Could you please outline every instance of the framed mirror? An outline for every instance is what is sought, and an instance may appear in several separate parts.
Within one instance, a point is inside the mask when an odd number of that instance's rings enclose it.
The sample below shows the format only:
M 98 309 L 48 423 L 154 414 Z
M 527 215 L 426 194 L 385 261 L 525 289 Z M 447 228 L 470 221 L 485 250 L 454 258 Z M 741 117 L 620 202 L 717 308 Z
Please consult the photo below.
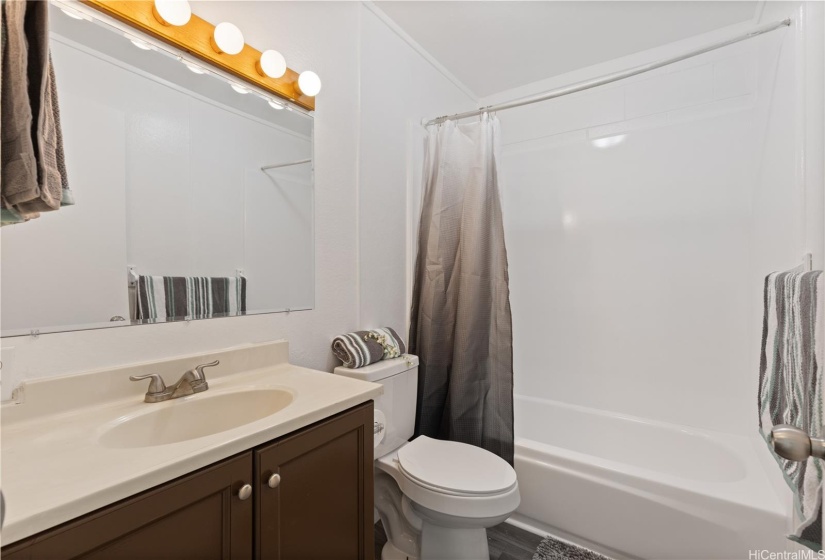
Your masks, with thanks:
M 314 307 L 313 117 L 299 108 L 273 102 L 251 90 L 215 77 L 206 68 L 104 24 L 75 18 L 51 6 L 51 40 L 68 176 L 76 204 L 31 221 L 2 228 L 2 306 L 0 320 L 3 337 L 39 333 L 308 309 Z

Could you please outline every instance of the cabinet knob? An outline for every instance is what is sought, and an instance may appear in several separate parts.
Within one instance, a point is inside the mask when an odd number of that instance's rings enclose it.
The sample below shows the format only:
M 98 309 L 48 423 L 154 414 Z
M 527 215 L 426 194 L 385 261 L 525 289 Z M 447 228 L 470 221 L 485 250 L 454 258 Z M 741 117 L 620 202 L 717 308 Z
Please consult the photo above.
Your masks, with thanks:
M 281 479 L 280 475 L 276 473 L 270 476 L 267 482 L 268 486 L 271 488 L 275 488 L 279 486 Z
M 245 500 L 249 498 L 252 494 L 252 486 L 249 484 L 244 484 L 240 489 L 238 493 L 239 500 Z

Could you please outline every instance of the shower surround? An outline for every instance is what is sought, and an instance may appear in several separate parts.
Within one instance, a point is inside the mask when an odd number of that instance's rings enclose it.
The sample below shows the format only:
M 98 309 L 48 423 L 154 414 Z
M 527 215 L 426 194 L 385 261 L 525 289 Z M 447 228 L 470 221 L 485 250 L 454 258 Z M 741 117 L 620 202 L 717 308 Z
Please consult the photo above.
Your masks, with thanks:
M 510 261 L 514 339 L 516 467 L 525 498 L 513 520 L 534 530 L 550 532 L 617 557 L 694 558 L 746 557 L 749 549 L 784 550 L 791 519 L 791 495 L 757 431 L 756 401 L 763 277 L 771 271 L 800 265 L 805 252 L 813 252 L 815 268 L 823 263 L 822 186 L 815 175 L 799 170 L 822 162 L 821 139 L 807 130 L 805 96 L 822 90 L 811 65 L 822 64 L 821 35 L 810 31 L 822 18 L 822 8 L 811 3 L 768 7 L 759 24 L 792 15 L 793 26 L 598 89 L 499 113 L 503 137 L 502 190 L 506 239 Z M 668 57 L 737 32 L 729 28 L 483 99 L 480 105 L 489 105 Z

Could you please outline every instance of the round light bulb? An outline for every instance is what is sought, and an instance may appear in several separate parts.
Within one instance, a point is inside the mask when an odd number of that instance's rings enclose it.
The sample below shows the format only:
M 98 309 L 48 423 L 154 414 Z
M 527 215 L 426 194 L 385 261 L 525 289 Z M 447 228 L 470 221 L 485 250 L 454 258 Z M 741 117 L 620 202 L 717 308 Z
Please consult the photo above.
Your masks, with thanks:
M 280 78 L 286 73 L 287 67 L 285 59 L 281 53 L 275 50 L 266 50 L 261 54 L 260 58 L 256 63 L 256 68 L 259 74 L 263 76 L 267 76 L 271 78 Z
M 321 81 L 318 75 L 311 71 L 304 71 L 299 75 L 298 84 L 301 93 L 310 97 L 316 96 L 321 91 Z
M 240 94 L 245 94 L 250 93 L 248 89 L 238 84 L 232 83 L 230 84 L 233 90 Z
M 269 100 L 271 101 L 268 101 L 269 106 L 277 110 L 282 110 L 284 109 L 284 105 L 273 100 Z
M 191 17 L 191 8 L 188 0 L 155 0 L 153 7 L 153 15 L 161 24 L 169 26 L 182 26 L 188 23 Z
M 232 55 L 238 54 L 243 50 L 244 44 L 244 40 L 243 35 L 239 28 L 233 24 L 228 22 L 223 22 L 217 25 L 213 33 L 212 41 L 212 45 L 217 52 Z

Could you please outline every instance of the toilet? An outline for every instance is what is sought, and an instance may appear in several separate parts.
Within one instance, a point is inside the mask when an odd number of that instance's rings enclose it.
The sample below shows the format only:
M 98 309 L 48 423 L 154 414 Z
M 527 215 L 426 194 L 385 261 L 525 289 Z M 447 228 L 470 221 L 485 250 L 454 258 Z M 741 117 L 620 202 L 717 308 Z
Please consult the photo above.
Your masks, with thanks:
M 408 355 L 400 358 L 385 360 L 357 369 L 335 367 L 336 374 L 382 384 L 385 393 L 375 399 L 375 508 L 389 539 L 382 551 L 381 560 L 477 560 L 489 557 L 486 529 L 505 521 L 521 503 L 515 470 L 505 461 L 487 450 L 464 443 L 438 440 L 423 436 L 408 441 L 413 436 L 417 393 L 418 360 L 416 356 Z

